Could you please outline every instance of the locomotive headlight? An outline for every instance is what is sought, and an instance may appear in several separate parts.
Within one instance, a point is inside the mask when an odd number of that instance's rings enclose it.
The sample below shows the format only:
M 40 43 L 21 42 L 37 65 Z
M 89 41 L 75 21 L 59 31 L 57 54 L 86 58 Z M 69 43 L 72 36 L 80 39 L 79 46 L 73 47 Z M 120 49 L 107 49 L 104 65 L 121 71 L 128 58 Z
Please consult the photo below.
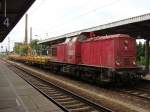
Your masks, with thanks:
M 119 61 L 118 61 L 116 61 L 116 65 L 118 65 L 119 67 L 120 63 Z
M 125 40 L 124 43 L 127 47 L 128 44 L 128 40 Z
M 137 62 L 133 61 L 133 65 L 136 65 L 136 63 Z
M 125 48 L 126 52 L 128 49 L 128 47 L 126 45 Z

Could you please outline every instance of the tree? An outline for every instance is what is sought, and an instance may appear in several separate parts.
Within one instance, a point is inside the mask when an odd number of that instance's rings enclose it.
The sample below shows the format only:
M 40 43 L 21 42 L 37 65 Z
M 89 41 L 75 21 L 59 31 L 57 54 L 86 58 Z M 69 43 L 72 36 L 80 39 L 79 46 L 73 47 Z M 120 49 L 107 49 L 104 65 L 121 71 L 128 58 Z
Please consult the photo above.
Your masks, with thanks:
M 41 46 L 38 44 L 39 40 L 35 39 L 36 40 L 32 40 L 30 44 L 31 50 L 32 48 L 32 53 L 35 54 L 40 54 L 40 50 Z
M 21 45 L 19 49 L 19 54 L 22 55 L 27 55 L 28 53 L 28 46 L 26 45 Z
M 27 55 L 28 53 L 28 45 L 22 44 L 17 44 L 19 45 L 15 45 L 14 50 L 15 53 L 22 55 Z
M 18 45 L 14 47 L 14 52 L 18 54 L 19 54 L 19 47 L 20 49 L 19 45 Z
M 144 57 L 144 53 L 145 49 L 144 43 L 143 45 L 140 41 L 139 44 L 135 45 L 137 46 L 137 61 L 141 63 L 144 63 L 144 59 L 143 61 Z

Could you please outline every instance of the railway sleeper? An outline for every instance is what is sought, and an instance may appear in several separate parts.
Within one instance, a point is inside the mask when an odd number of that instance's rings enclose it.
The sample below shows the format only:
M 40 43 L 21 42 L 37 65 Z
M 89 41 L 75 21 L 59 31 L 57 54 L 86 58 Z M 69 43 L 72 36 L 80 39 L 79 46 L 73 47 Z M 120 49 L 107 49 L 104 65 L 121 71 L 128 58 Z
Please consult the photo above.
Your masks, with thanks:
M 49 87 L 48 86 L 46 87 L 42 86 L 38 86 L 35 84 L 33 84 L 41 90 L 44 91 L 48 91 Z
M 52 91 L 46 90 L 46 89 L 42 90 L 40 89 L 43 92 L 48 94 L 50 94 L 50 92 L 52 92 Z M 54 92 L 54 91 L 53 91 Z
M 90 107 L 91 106 L 87 106 L 85 107 L 78 108 L 68 109 L 72 112 L 89 112 L 93 110 L 96 110 Z
M 74 102 L 75 100 L 73 98 L 69 97 L 68 98 L 62 99 L 57 99 L 57 101 L 62 102 Z M 77 100 L 76 99 L 76 101 L 77 101 Z
M 57 91 L 47 91 L 48 94 L 54 94 L 52 95 L 57 94 L 61 94 Z
M 61 102 L 61 104 L 66 106 L 71 105 L 75 105 L 80 103 L 82 103 L 76 100 L 72 100 L 72 101 Z
M 44 91 L 48 91 L 50 88 L 51 87 L 45 86 L 46 87 L 42 86 L 38 86 L 38 88 Z
M 86 106 L 88 106 L 86 104 L 82 103 L 76 103 L 78 104 L 73 104 L 65 105 L 65 107 L 70 109 L 79 108 Z
M 45 89 L 44 91 L 51 93 L 54 92 L 58 92 L 54 89 L 48 88 L 47 90 Z
M 65 99 L 69 97 L 64 95 L 62 96 L 57 97 L 54 99 L 58 100 L 61 99 Z
M 80 101 L 74 100 L 73 101 L 61 102 L 60 103 L 65 106 L 73 105 L 81 103 Z
M 56 97 L 55 98 L 59 97 L 63 95 L 62 93 L 55 93 L 57 94 L 52 94 L 52 97 Z

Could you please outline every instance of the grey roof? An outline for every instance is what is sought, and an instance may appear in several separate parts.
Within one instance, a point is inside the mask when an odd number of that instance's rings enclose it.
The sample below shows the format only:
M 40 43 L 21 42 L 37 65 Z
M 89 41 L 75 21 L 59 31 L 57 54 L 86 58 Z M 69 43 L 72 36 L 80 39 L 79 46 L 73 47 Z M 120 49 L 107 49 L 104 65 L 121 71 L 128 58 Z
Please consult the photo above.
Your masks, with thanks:
M 109 29 L 110 32 L 110 29 L 116 28 L 120 28 L 120 26 L 123 26 L 132 25 L 130 24 L 134 25 L 134 27 L 133 26 L 131 27 L 130 28 L 134 28 L 135 26 L 136 23 L 141 24 L 138 27 L 141 28 L 141 27 L 139 27 L 142 24 L 142 26 L 143 26 L 142 29 L 143 27 L 147 28 L 148 31 L 150 28 L 150 13 L 149 13 L 142 15 L 129 18 L 118 21 L 113 22 L 106 24 L 100 25 L 93 27 L 77 31 L 73 32 L 58 36 L 49 38 L 50 39 L 42 40 L 38 43 L 40 44 L 45 43 L 56 40 L 67 37 L 71 37 L 79 34 L 82 32 L 86 32 L 97 31 L 101 31 Z M 124 31 L 124 32 L 121 33 L 127 33 L 127 35 L 129 31 L 126 30 L 130 29 L 128 28 L 129 26 L 127 27 L 123 27 Z M 146 21 L 148 21 L 148 25 L 146 22 L 146 24 L 144 23 L 143 25 L 142 23 Z M 131 33 L 138 31 L 136 30 Z M 138 35 L 137 33 L 136 37 Z M 116 32 L 111 32 L 114 33 Z M 137 25 L 136 27 L 137 29 Z M 142 30 L 141 32 L 143 32 Z M 147 26 L 144 26 L 145 25 Z M 119 30 L 118 31 L 119 33 Z

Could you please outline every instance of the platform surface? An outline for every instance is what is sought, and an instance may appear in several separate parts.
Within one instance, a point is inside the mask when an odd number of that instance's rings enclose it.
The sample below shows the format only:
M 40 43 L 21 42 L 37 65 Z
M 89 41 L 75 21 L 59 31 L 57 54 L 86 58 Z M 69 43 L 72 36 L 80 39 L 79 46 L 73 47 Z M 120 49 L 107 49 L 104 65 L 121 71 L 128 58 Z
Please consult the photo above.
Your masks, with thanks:
M 62 110 L 50 101 L 47 99 L 35 89 L 30 85 L 22 79 L 12 71 L 0 60 L 0 112 L 63 112 Z

